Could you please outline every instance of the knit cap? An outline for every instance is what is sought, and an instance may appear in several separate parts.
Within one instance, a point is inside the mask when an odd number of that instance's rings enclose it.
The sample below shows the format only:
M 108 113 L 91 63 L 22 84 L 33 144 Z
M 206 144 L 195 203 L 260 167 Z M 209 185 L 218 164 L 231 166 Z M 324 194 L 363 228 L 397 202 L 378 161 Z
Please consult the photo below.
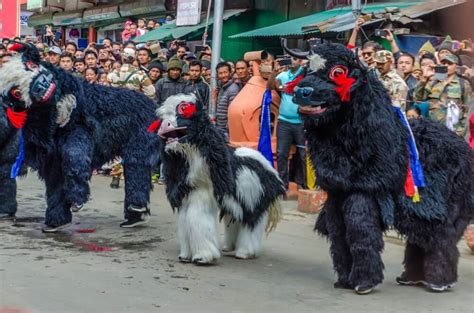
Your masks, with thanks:
M 167 65 L 167 69 L 169 70 L 175 68 L 182 70 L 183 66 L 182 61 L 176 58 L 172 58 L 168 61 Z

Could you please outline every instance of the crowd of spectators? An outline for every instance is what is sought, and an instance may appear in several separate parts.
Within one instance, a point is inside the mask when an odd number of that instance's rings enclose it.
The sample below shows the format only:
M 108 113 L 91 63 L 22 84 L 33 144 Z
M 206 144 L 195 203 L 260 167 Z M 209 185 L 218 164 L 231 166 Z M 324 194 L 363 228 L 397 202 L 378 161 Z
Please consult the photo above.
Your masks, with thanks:
M 193 92 L 206 109 L 214 102 L 216 110 L 216 125 L 228 139 L 228 108 L 253 75 L 251 62 L 241 58 L 238 62 L 223 61 L 216 65 L 217 88 L 210 90 L 212 50 L 208 45 L 191 51 L 185 41 L 175 40 L 166 46 L 158 42 L 137 44 L 133 40 L 147 32 L 160 27 L 160 23 L 139 19 L 136 23 L 126 22 L 120 43 L 105 37 L 100 44 L 92 42 L 85 49 L 81 49 L 73 42 L 67 42 L 61 47 L 50 41 L 31 41 L 39 50 L 42 59 L 92 83 L 132 89 L 142 93 L 154 101 L 159 108 L 170 95 Z M 386 88 L 394 106 L 399 107 L 410 118 L 430 118 L 441 122 L 461 136 L 465 134 L 471 105 L 472 83 L 474 79 L 472 63 L 473 47 L 470 41 L 455 41 L 448 37 L 437 49 L 429 41 L 414 55 L 400 51 L 391 29 L 386 29 L 384 37 L 390 44 L 390 52 L 374 41 L 366 41 L 358 50 L 359 58 L 375 71 Z M 277 129 L 277 160 L 280 176 L 288 187 L 288 165 L 291 146 L 296 146 L 295 161 L 299 163 L 295 179 L 303 189 L 306 185 L 305 171 L 306 167 L 305 143 L 302 122 L 292 98 L 292 88 L 305 72 L 305 62 L 293 58 L 290 65 L 282 66 L 269 54 L 260 66 L 260 73 L 267 81 L 267 89 L 278 91 L 281 96 Z M 365 21 L 360 18 L 356 24 L 347 47 L 355 50 L 359 32 Z M 9 46 L 21 38 L 4 39 L 0 47 L 0 66 Z M 444 76 L 437 73 L 441 66 L 444 70 Z
M 366 41 L 359 50 L 359 57 L 371 68 L 376 69 L 380 79 L 386 88 L 392 100 L 393 105 L 399 107 L 410 117 L 419 118 L 423 117 L 432 119 L 444 124 L 460 136 L 466 136 L 468 125 L 468 118 L 472 113 L 472 84 L 474 80 L 473 59 L 474 55 L 472 42 L 468 40 L 457 41 L 447 36 L 443 42 L 436 47 L 428 40 L 415 55 L 400 51 L 391 29 L 386 28 L 383 37 L 390 43 L 391 51 L 386 50 L 379 44 L 373 41 Z M 356 21 L 352 35 L 348 44 L 348 48 L 355 48 L 358 35 L 365 20 L 361 18 Z

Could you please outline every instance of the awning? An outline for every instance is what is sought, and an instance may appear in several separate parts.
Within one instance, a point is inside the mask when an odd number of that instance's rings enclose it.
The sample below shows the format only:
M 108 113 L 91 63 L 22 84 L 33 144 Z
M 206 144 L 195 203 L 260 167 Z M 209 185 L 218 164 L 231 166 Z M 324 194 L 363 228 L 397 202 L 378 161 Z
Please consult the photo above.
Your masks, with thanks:
M 443 9 L 457 5 L 463 4 L 467 2 L 466 0 L 429 0 L 429 1 L 401 10 L 403 14 L 408 16 L 411 18 L 415 18 Z
M 151 14 L 157 12 L 162 12 L 166 11 L 165 0 L 143 0 L 133 3 L 121 4 L 119 10 L 120 14 L 122 17 L 138 15 L 144 15 Z
M 175 23 L 165 24 L 158 29 L 148 32 L 142 36 L 138 37 L 133 41 L 138 42 L 144 42 L 156 40 L 164 40 L 162 41 L 177 39 L 182 38 L 202 29 L 206 26 L 206 17 L 201 18 L 201 23 L 197 25 L 191 26 L 183 26 L 177 27 Z M 239 15 L 247 9 L 235 9 L 233 10 L 226 10 L 223 16 L 223 20 L 226 20 L 233 16 Z M 211 16 L 209 20 L 209 25 L 213 25 L 213 19 Z
M 230 36 L 229 38 L 239 38 L 262 37 L 275 37 L 298 36 L 303 36 L 308 34 L 321 32 L 317 29 L 304 32 L 302 29 L 305 26 L 323 22 L 341 15 L 352 14 L 352 7 L 348 6 L 320 12 L 310 15 L 285 22 L 262 28 Z M 374 13 L 383 11 L 387 7 L 392 7 L 405 8 L 418 3 L 419 2 L 413 3 L 381 3 L 368 5 L 363 8 L 363 12 L 372 12 Z
M 118 18 L 120 18 L 119 10 L 117 9 L 120 8 L 116 5 L 114 6 L 103 6 L 95 7 L 90 9 L 86 9 L 83 14 L 83 22 L 86 23 L 94 22 L 111 19 Z
M 52 19 L 53 24 L 57 26 L 68 25 L 74 25 L 81 24 L 82 22 L 83 10 L 78 10 L 74 11 L 64 12 L 59 12 L 54 15 Z
M 33 27 L 51 24 L 53 23 L 52 19 L 55 12 L 47 12 L 49 13 L 41 14 L 35 14 L 29 17 L 28 21 L 28 25 L 29 27 Z
M 363 11 L 367 13 L 374 13 L 374 19 L 364 24 L 367 25 L 382 21 L 396 21 L 402 24 L 407 24 L 411 22 L 421 22 L 421 20 L 415 20 L 416 18 L 433 12 L 439 10 L 464 3 L 467 1 L 465 0 L 431 0 L 424 2 L 412 3 L 408 6 L 398 5 L 399 12 L 394 13 L 381 11 L 371 11 L 367 9 Z M 350 12 L 325 21 L 304 26 L 302 30 L 306 32 L 319 31 L 322 33 L 327 32 L 339 32 L 352 29 L 355 23 L 355 16 Z M 391 7 L 392 5 L 385 4 L 384 7 Z

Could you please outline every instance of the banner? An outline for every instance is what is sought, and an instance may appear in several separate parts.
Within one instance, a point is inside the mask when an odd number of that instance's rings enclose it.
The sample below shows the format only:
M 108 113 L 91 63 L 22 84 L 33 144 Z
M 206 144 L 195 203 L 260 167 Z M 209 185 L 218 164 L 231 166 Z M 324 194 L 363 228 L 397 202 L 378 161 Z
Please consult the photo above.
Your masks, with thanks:
M 11 38 L 19 35 L 20 21 L 20 5 L 19 0 L 0 0 L 0 38 Z

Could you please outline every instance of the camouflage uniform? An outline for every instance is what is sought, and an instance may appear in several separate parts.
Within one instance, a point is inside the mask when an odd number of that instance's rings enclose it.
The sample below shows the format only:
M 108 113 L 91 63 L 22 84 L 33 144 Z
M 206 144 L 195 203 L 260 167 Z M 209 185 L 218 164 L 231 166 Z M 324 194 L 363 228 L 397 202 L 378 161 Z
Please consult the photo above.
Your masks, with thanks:
M 464 80 L 456 75 L 448 85 L 442 81 L 431 81 L 425 84 L 419 83 L 415 89 L 414 94 L 415 101 L 429 101 L 429 115 L 430 119 L 435 120 L 443 124 L 446 124 L 447 105 L 451 101 L 455 103 L 460 110 L 460 115 L 459 122 L 454 125 L 454 131 L 460 136 L 464 137 L 467 128 L 466 124 L 468 117 L 469 105 L 472 92 L 472 89 L 468 81 Z
M 123 64 L 119 71 L 114 71 L 107 76 L 108 80 L 113 87 L 123 87 L 137 91 L 142 93 L 148 97 L 153 100 L 155 99 L 155 88 L 153 84 L 145 72 L 142 71 L 129 64 Z
M 384 86 L 387 90 L 392 101 L 392 105 L 400 108 L 402 112 L 406 112 L 406 106 L 408 91 L 408 87 L 406 83 L 403 78 L 398 75 L 395 69 L 391 69 L 389 72 L 379 77 Z

